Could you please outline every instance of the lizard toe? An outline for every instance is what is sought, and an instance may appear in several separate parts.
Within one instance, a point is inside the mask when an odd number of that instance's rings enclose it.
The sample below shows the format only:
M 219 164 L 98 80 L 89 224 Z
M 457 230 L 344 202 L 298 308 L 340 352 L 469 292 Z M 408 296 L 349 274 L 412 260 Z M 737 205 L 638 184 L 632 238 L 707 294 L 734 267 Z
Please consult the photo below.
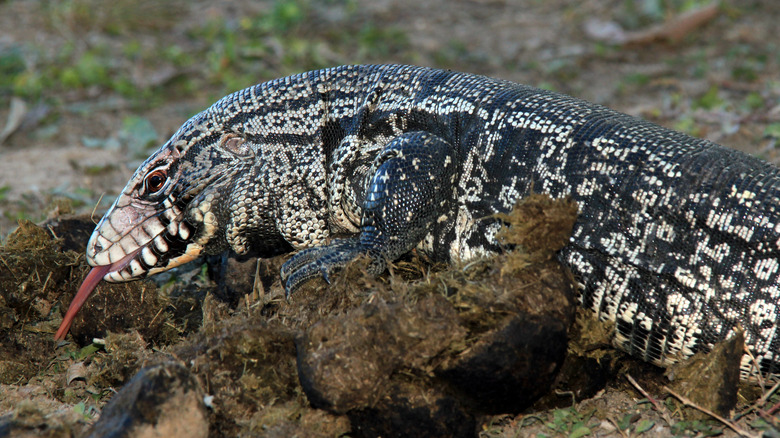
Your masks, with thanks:
M 322 277 L 330 285 L 333 274 L 342 270 L 351 262 L 361 256 L 368 256 L 372 261 L 368 268 L 368 274 L 376 275 L 384 270 L 385 264 L 381 256 L 372 253 L 369 248 L 354 239 L 342 239 L 334 242 L 327 246 L 307 249 L 300 252 L 287 261 L 281 268 L 281 275 L 287 297 L 296 291 L 306 282 L 318 276 Z

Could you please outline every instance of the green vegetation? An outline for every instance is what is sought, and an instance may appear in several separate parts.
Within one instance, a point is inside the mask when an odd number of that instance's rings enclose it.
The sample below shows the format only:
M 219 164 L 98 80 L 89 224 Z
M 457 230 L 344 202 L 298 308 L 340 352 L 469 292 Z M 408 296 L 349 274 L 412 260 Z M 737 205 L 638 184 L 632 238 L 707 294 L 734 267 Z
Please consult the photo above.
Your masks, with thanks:
M 637 112 L 660 123 L 697 136 L 708 136 L 728 145 L 733 143 L 721 134 L 735 126 L 741 141 L 775 161 L 780 128 L 777 116 L 777 66 L 780 61 L 778 43 L 770 38 L 760 40 L 736 25 L 742 19 L 756 20 L 747 7 L 724 6 L 715 23 L 696 30 L 680 44 L 659 43 L 635 48 L 577 38 L 581 35 L 582 10 L 570 5 L 554 13 L 566 31 L 554 40 L 546 39 L 543 29 L 527 31 L 515 48 L 481 49 L 468 38 L 451 40 L 445 31 L 441 42 L 424 46 L 408 31 L 410 12 L 391 9 L 374 14 L 355 0 L 267 0 L 228 14 L 218 5 L 191 5 L 183 0 L 154 1 L 150 0 L 42 0 L 36 38 L 16 37 L 0 47 L 0 111 L 7 109 L 11 97 L 22 97 L 31 112 L 36 104 L 50 109 L 27 134 L 15 134 L 29 142 L 44 140 L 48 148 L 62 137 L 73 144 L 119 153 L 116 164 L 69 163 L 99 186 L 119 168 L 126 173 L 170 135 L 170 126 L 155 119 L 162 104 L 178 122 L 227 93 L 265 80 L 304 70 L 348 63 L 389 62 L 424 64 L 522 80 L 538 87 L 553 89 Z M 660 403 L 670 422 L 644 398 L 616 412 L 595 410 L 586 403 L 519 416 L 502 416 L 483 429 L 482 436 L 505 436 L 502 429 L 512 422 L 536 430 L 540 436 L 595 436 L 611 425 L 615 436 L 652 436 L 658 429 L 678 435 L 712 436 L 728 430 L 716 419 L 698 420 L 670 399 Z M 70 186 L 17 196 L 15 181 L 1 180 L 0 185 L 0 215 L 10 224 L 21 218 L 41 222 L 57 200 L 89 214 L 103 193 Z M 644 30 L 714 0 L 622 0 L 606 12 L 626 30 Z M 760 409 L 740 406 L 733 420 L 752 432 L 771 431 L 779 425 L 763 412 L 780 402 L 780 394 L 774 393 Z M 101 354 L 90 345 L 70 359 L 93 360 Z M 489 13 L 513 2 L 477 2 Z M 91 121 L 98 113 L 112 120 L 93 132 Z M 113 202 L 110 191 L 100 202 L 99 210 Z M 90 414 L 83 402 L 73 408 Z M 540 7 L 548 3 L 532 0 L 529 6 Z M 446 27 L 434 21 L 440 17 L 431 17 L 431 26 Z M 3 147 L 22 148 L 9 140 Z M 202 265 L 197 278 L 206 279 Z M 481 31 L 483 22 L 470 24 Z M 5 224 L 0 236 L 10 231 Z
M 346 63 L 386 61 L 390 57 L 400 56 L 399 61 L 411 62 L 405 53 L 408 45 L 405 34 L 399 29 L 359 17 L 354 3 L 350 1 L 277 0 L 265 11 L 235 20 L 217 17 L 195 23 L 176 35 L 169 31 L 178 21 L 179 1 L 163 2 L 120 0 L 107 4 L 93 0 L 68 0 L 60 2 L 47 2 L 45 22 L 64 37 L 59 45 L 48 42 L 46 48 L 33 43 L 8 48 L 0 52 L 0 96 L 16 95 L 28 98 L 58 99 L 64 93 L 68 100 L 94 91 L 115 93 L 133 101 L 141 108 L 158 103 L 161 95 L 169 97 L 204 89 L 210 98 L 270 78 L 296 71 Z M 322 14 L 335 9 L 342 12 L 338 23 L 327 23 Z M 99 41 L 89 37 L 92 30 L 105 33 Z
M 552 418 L 544 423 L 547 428 L 551 431 L 552 435 L 556 435 L 563 434 L 567 435 L 571 438 L 577 438 L 590 435 L 592 426 L 598 425 L 598 420 L 592 417 L 596 411 L 580 412 L 574 408 L 567 408 L 552 411 Z M 596 424 L 591 424 L 594 420 Z

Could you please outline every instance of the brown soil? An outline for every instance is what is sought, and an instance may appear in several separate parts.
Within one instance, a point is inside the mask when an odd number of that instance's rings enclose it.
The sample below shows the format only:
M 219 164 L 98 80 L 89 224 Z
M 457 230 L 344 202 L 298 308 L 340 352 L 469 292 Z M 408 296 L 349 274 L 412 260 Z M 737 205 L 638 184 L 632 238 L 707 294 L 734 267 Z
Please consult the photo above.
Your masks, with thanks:
M 67 222 L 61 214 L 101 215 L 143 157 L 120 132 L 128 115 L 150 119 L 161 143 L 188 117 L 230 90 L 204 59 L 182 68 L 162 57 L 133 63 L 118 58 L 115 64 L 154 97 L 140 102 L 100 84 L 71 89 L 59 83 L 47 84 L 39 95 L 25 97 L 24 121 L 0 146 L 0 290 L 0 436 L 7 425 L 48 436 L 80 436 L 93 424 L 107 400 L 143 366 L 171 359 L 185 364 L 216 402 L 208 412 L 212 433 L 281 436 L 342 435 L 401 405 L 395 402 L 402 393 L 414 408 L 419 400 L 457 397 L 465 425 L 476 427 L 485 436 L 585 433 L 612 437 L 638 432 L 645 436 L 667 436 L 673 433 L 706 434 L 725 429 L 717 422 L 696 424 L 693 415 L 673 409 L 664 412 L 645 400 L 646 396 L 662 397 L 668 381 L 657 368 L 630 360 L 611 349 L 586 317 L 578 316 L 569 355 L 557 390 L 520 414 L 470 416 L 468 388 L 455 388 L 432 370 L 457 370 L 453 357 L 486 341 L 485 333 L 499 332 L 517 308 L 532 308 L 539 303 L 517 303 L 518 297 L 488 295 L 484 288 L 472 288 L 474 277 L 500 288 L 507 275 L 549 278 L 548 290 L 562 290 L 558 268 L 519 252 L 466 270 L 434 268 L 413 258 L 399 263 L 393 276 L 372 280 L 347 271 L 332 290 L 317 282 L 286 302 L 277 277 L 281 259 L 262 262 L 255 297 L 232 297 L 241 304 L 235 309 L 213 297 L 221 292 L 199 266 L 181 271 L 164 286 L 149 282 L 100 286 L 73 326 L 71 342 L 58 347 L 51 338 L 64 308 L 86 272 L 82 254 L 88 219 Z M 291 2 L 313 10 L 297 32 L 316 41 L 322 63 L 403 62 L 468 71 L 555 89 L 779 162 L 775 145 L 780 122 L 780 60 L 776 33 L 780 4 L 772 0 L 737 1 L 725 4 L 704 25 L 686 30 L 679 40 L 660 39 L 627 46 L 597 40 L 589 30 L 595 18 L 639 31 L 673 19 L 678 10 L 653 19 L 631 12 L 630 4 L 653 4 L 662 2 L 596 1 L 435 1 Z M 196 31 L 219 19 L 241 30 L 241 19 L 269 13 L 275 2 L 169 2 L 164 10 L 119 12 L 87 0 L 70 0 L 57 7 L 46 1 L 0 1 L 0 51 L 21 49 L 27 63 L 70 51 L 75 55 L 100 47 L 120 54 L 131 42 L 148 51 L 173 41 L 185 52 L 201 50 L 216 38 Z M 358 321 L 394 334 L 395 349 L 420 353 L 382 365 L 394 369 L 392 380 L 360 378 L 342 386 L 362 389 L 312 402 L 299 383 L 296 354 L 315 339 L 328 351 L 357 350 L 350 359 L 370 370 L 378 341 L 357 330 L 350 333 L 348 321 Z M 253 80 L 235 80 L 243 86 L 307 68 L 310 63 L 284 64 L 297 42 L 288 36 L 267 43 L 277 51 L 242 62 L 262 65 Z M 366 25 L 392 30 L 354 50 L 340 46 L 338 32 L 360 32 Z M 756 433 L 757 411 L 746 410 L 762 393 L 748 386 L 739 392 L 740 426 Z M 435 344 L 421 344 L 387 315 L 404 315 L 400 322 L 418 322 Z M 328 374 L 338 363 L 319 363 L 309 383 L 320 390 L 337 377 Z M 0 131 L 10 117 L 12 92 L 0 87 Z M 24 225 L 10 238 L 20 216 L 40 223 L 51 216 L 50 230 Z M 197 78 L 194 89 L 176 84 L 187 77 Z M 626 375 L 635 376 L 648 395 L 627 382 Z M 349 336 L 355 343 L 334 343 L 335 336 Z M 518 265 L 530 265 L 535 271 L 514 272 Z M 99 13 L 77 12 L 86 5 Z

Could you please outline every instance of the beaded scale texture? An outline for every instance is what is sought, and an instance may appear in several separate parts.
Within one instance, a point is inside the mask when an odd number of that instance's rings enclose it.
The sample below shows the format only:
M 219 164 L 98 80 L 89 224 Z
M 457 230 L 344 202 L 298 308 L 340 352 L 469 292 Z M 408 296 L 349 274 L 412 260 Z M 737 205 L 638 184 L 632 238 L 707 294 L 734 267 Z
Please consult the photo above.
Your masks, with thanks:
M 381 273 L 388 262 L 415 248 L 440 261 L 468 260 L 503 250 L 494 237 L 501 225 L 494 213 L 510 211 L 519 200 L 534 191 L 574 199 L 581 210 L 569 243 L 558 256 L 578 279 L 580 303 L 605 320 L 616 321 L 615 346 L 662 366 L 713 347 L 741 324 L 755 362 L 746 353 L 742 362 L 742 378 L 761 373 L 780 374 L 780 212 L 780 176 L 777 168 L 757 158 L 565 95 L 481 76 L 409 66 L 340 66 L 279 79 L 230 94 L 184 124 L 163 147 L 142 164 L 90 239 L 87 259 L 107 281 L 125 281 L 160 272 L 207 253 L 233 252 L 266 257 L 300 249 L 282 268 L 282 279 L 288 293 L 313 276 L 328 275 L 362 253 L 370 256 L 372 273 Z

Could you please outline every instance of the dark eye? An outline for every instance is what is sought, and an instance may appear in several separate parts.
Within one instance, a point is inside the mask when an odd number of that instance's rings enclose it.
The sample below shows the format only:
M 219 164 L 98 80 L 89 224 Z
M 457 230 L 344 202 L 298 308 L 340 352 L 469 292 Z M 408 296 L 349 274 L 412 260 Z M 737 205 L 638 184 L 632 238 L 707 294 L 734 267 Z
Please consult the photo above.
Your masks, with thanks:
M 165 184 L 167 180 L 167 173 L 163 170 L 156 170 L 145 177 L 145 187 L 148 194 L 153 194 L 161 190 Z

